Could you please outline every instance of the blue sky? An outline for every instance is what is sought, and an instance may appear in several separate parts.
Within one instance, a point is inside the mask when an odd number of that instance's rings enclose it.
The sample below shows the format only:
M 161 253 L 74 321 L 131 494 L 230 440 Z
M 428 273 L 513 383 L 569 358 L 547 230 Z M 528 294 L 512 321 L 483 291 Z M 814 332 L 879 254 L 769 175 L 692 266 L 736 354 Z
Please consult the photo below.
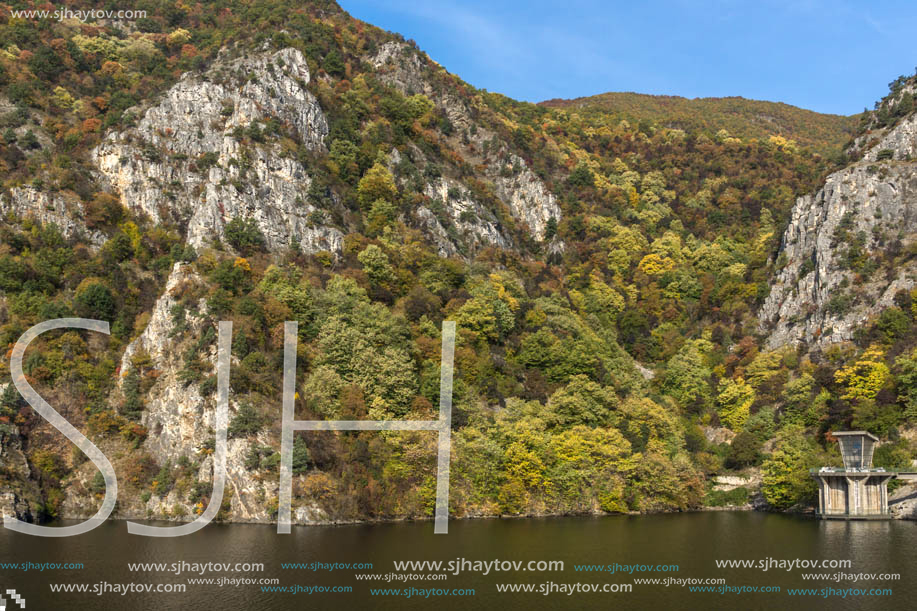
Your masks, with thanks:
M 436 61 L 474 86 L 533 102 L 556 97 L 571 98 L 611 91 L 627 91 L 695 97 L 740 95 L 747 98 L 779 101 L 822 112 L 845 114 L 858 113 L 887 93 L 887 84 L 901 74 L 913 74 L 917 63 L 917 48 L 911 43 L 917 28 L 917 3 L 876 1 L 766 0 L 661 1 L 540 0 L 338 0 L 342 7 L 355 17 L 412 39 Z

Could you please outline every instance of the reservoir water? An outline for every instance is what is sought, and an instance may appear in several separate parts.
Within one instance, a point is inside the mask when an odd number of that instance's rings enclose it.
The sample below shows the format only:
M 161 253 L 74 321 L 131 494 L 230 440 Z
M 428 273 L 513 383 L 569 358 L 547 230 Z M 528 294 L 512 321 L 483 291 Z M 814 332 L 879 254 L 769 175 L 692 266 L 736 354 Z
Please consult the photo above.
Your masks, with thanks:
M 803 517 L 752 512 L 710 512 L 702 513 L 584 518 L 453 520 L 448 535 L 434 535 L 432 522 L 309 527 L 295 526 L 291 535 L 277 535 L 275 525 L 212 524 L 196 534 L 169 540 L 128 535 L 124 522 L 112 521 L 85 535 L 60 539 L 31 537 L 0 528 L 0 563 L 83 563 L 83 569 L 0 569 L 0 592 L 12 587 L 28 601 L 28 609 L 120 610 L 205 609 L 521 609 L 527 611 L 570 609 L 912 609 L 916 607 L 917 523 L 893 521 L 829 522 Z M 447 561 L 468 560 L 458 575 L 448 571 L 447 578 L 385 581 L 388 574 L 429 576 L 437 570 L 395 570 L 394 561 Z M 263 591 L 264 585 L 200 585 L 187 580 L 200 578 L 248 580 L 276 579 L 281 587 L 351 587 L 349 592 L 280 593 Z M 102 584 L 183 584 L 185 593 L 92 593 L 92 587 Z M 691 592 L 688 586 L 638 583 L 634 579 L 723 579 L 732 592 Z M 523 569 L 532 561 L 563 561 L 564 570 L 496 570 L 474 569 L 474 561 L 520 562 Z M 568 594 L 558 588 L 575 584 L 631 584 L 631 591 Z M 373 595 L 371 589 L 474 590 L 474 595 Z M 793 561 L 852 561 L 844 568 L 778 568 L 780 562 Z M 282 563 L 371 564 L 372 569 L 282 568 Z M 575 570 L 577 565 L 644 565 L 635 572 Z M 239 564 L 243 570 L 191 572 L 194 563 Z M 751 560 L 767 568 L 717 568 L 716 560 Z M 50 584 L 88 584 L 88 593 L 52 593 Z M 499 593 L 497 585 L 535 584 L 535 592 Z M 130 570 L 130 563 L 166 563 L 167 569 Z M 790 589 L 836 590 L 837 594 L 790 595 Z M 854 594 L 849 591 L 877 589 L 891 589 L 891 595 Z M 263 571 L 243 569 L 251 563 L 263 563 Z M 356 579 L 357 574 L 379 576 L 373 581 Z M 861 577 L 835 580 L 837 572 Z M 557 589 L 546 595 L 537 590 L 552 585 Z M 825 574 L 825 578 L 805 579 L 803 574 Z M 666 565 L 664 570 L 639 570 Z

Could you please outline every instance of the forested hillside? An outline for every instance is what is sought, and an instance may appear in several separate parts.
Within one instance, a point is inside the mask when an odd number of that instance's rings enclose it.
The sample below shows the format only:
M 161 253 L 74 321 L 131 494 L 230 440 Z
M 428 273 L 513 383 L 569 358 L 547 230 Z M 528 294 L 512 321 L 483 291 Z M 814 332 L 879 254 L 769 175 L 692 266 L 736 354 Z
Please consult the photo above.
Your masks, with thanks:
M 759 316 L 779 273 L 807 265 L 784 254 L 796 198 L 814 192 L 845 160 L 829 151 L 848 139 L 848 120 L 781 106 L 774 134 L 749 115 L 701 107 L 668 115 L 645 104 L 640 117 L 596 106 L 528 104 L 476 89 L 428 59 L 412 42 L 353 19 L 331 2 L 222 1 L 194 4 L 164 1 L 136 2 L 146 19 L 108 23 L 12 18 L 9 6 L 0 10 L 0 176 L 0 344 L 10 347 L 29 326 L 51 318 L 78 316 L 110 321 L 111 337 L 76 331 L 46 333 L 32 344 L 24 373 L 42 395 L 104 450 L 120 475 L 119 516 L 188 519 L 207 505 L 211 482 L 217 320 L 233 320 L 229 480 L 221 520 L 269 521 L 276 518 L 283 322 L 299 321 L 296 416 L 303 419 L 432 419 L 439 397 L 440 324 L 457 321 L 451 512 L 455 516 L 661 511 L 746 503 L 751 489 L 713 490 L 711 477 L 743 473 L 775 509 L 810 501 L 814 488 L 806 469 L 838 460 L 829 430 L 864 427 L 891 441 L 877 450 L 876 464 L 891 467 L 911 462 L 910 429 L 917 416 L 914 294 L 904 282 L 890 307 L 869 312 L 855 336 L 838 343 L 768 342 L 771 321 Z M 431 432 L 341 433 L 297 433 L 294 457 L 295 521 L 302 522 L 430 517 L 434 500 L 435 442 Z M 3 510 L 37 519 L 91 514 L 105 489 L 101 474 L 21 400 L 9 380 L 9 351 L 0 360 L 0 480 Z M 839 234 L 850 264 L 849 286 L 911 259 L 908 238 L 883 251 Z M 910 117 L 897 102 L 879 118 L 864 117 L 857 145 L 867 149 Z M 910 169 L 910 159 L 879 152 L 879 163 Z M 912 86 L 907 79 L 892 85 L 896 101 Z
M 662 125 L 692 131 L 702 130 L 714 134 L 722 129 L 735 136 L 743 138 L 766 138 L 770 136 L 781 136 L 827 156 L 837 152 L 846 144 L 857 125 L 857 118 L 817 113 L 782 103 L 753 100 L 737 97 L 691 99 L 675 96 L 651 95 L 626 92 L 611 92 L 592 96 L 568 100 L 550 100 L 540 103 L 545 107 L 575 109 L 580 112 L 595 112 L 620 117 L 635 123 L 648 121 Z

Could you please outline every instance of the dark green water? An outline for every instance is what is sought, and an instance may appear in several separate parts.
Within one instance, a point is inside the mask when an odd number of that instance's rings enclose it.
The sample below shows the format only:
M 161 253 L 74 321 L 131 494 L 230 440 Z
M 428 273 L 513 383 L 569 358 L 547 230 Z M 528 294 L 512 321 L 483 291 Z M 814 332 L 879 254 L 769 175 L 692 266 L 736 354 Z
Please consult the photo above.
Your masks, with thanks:
M 172 539 L 157 539 L 128 535 L 124 522 L 112 522 L 85 535 L 64 539 L 35 538 L 0 529 L 0 563 L 21 562 L 84 563 L 84 570 L 0 570 L 0 589 L 14 588 L 27 599 L 27 609 L 105 610 L 110 609 L 523 609 L 527 611 L 554 609 L 912 609 L 917 607 L 917 522 L 825 522 L 790 516 L 740 512 L 705 513 L 626 517 L 451 521 L 449 535 L 434 535 L 432 522 L 329 527 L 295 527 L 292 535 L 278 535 L 272 526 L 240 525 L 211 525 L 194 535 Z M 266 593 L 257 585 L 226 586 L 188 585 L 185 593 L 126 594 L 51 593 L 50 583 L 186 583 L 191 574 L 130 572 L 128 562 L 264 563 L 264 572 L 207 573 L 204 577 L 278 578 L 283 586 L 352 586 L 352 593 Z M 487 575 L 466 571 L 442 581 L 370 582 L 355 579 L 355 573 L 384 574 L 395 572 L 393 561 L 410 560 L 562 560 L 564 571 L 492 572 Z M 690 592 L 688 587 L 636 584 L 630 592 L 584 594 L 497 593 L 496 584 L 512 583 L 599 584 L 632 584 L 636 578 L 724 578 L 728 586 L 780 586 L 781 592 L 728 594 Z M 715 559 L 761 559 L 852 560 L 852 567 L 840 569 L 717 569 Z M 370 595 L 370 588 L 472 588 L 475 596 L 387 597 Z M 678 572 L 603 573 L 574 571 L 574 564 L 678 564 Z M 788 588 L 892 588 L 892 596 L 789 596 Z M 900 573 L 900 580 L 845 581 L 803 580 L 802 573 Z M 371 571 L 281 569 L 281 562 L 373 563 Z

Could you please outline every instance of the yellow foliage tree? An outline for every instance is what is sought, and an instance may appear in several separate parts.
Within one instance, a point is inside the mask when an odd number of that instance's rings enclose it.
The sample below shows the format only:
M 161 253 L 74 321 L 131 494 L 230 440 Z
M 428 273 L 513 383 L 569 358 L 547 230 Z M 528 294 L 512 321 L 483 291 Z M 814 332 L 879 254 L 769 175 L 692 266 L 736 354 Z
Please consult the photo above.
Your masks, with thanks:
M 835 381 L 848 389 L 842 397 L 851 400 L 858 400 L 862 399 L 869 400 L 874 399 L 889 378 L 890 372 L 884 361 L 885 354 L 883 349 L 877 345 L 872 345 L 862 354 L 858 360 L 835 372 Z
M 377 161 L 364 175 L 359 182 L 357 190 L 359 202 L 365 207 L 371 206 L 373 202 L 380 199 L 389 202 L 393 202 L 397 194 L 397 189 L 392 175 L 384 165 Z
M 654 276 L 661 275 L 675 268 L 675 263 L 671 258 L 652 253 L 642 258 L 638 266 L 641 271 L 650 276 Z
M 749 416 L 751 406 L 755 398 L 755 391 L 742 377 L 734 379 L 726 378 L 721 381 L 718 387 L 717 410 L 721 422 L 734 431 L 740 430 L 745 424 Z

